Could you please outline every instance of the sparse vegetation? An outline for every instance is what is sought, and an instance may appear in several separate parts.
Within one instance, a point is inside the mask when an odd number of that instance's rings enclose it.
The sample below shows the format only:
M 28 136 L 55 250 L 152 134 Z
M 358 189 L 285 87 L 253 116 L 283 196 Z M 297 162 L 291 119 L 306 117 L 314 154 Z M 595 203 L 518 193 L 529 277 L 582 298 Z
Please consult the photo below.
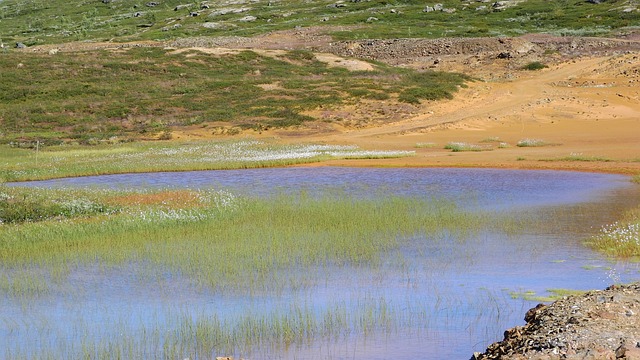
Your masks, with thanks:
M 516 145 L 516 146 L 521 147 L 539 147 L 548 146 L 552 144 L 544 140 L 538 139 L 532 139 L 526 138 L 528 139 L 523 139 L 518 141 Z
M 522 70 L 527 70 L 531 71 L 540 70 L 548 67 L 547 65 L 542 63 L 538 61 L 533 61 L 535 62 L 531 62 L 523 66 Z
M 573 153 L 568 156 L 550 159 L 541 159 L 541 161 L 568 161 L 591 162 L 611 162 L 612 160 L 608 158 L 596 156 L 589 156 L 577 153 Z
M 488 146 L 484 146 L 473 144 L 462 142 L 449 142 L 449 143 L 445 145 L 444 149 L 447 149 L 453 152 L 478 151 L 484 151 L 493 150 L 492 148 Z
M 437 144 L 436 143 L 428 142 L 419 142 L 414 145 L 415 148 L 433 148 L 437 146 Z

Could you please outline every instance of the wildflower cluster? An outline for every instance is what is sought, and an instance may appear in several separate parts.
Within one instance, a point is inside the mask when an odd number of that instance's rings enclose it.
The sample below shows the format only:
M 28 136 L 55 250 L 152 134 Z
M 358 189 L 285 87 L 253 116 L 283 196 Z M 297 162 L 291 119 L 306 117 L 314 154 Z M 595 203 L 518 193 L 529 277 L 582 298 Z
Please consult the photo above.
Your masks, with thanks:
M 136 216 L 143 221 L 151 223 L 156 223 L 168 221 L 174 221 L 184 223 L 195 222 L 205 220 L 211 218 L 211 213 L 205 211 L 193 209 L 150 209 L 152 210 L 140 211 Z
M 129 213 L 134 218 L 151 223 L 172 222 L 188 223 L 201 221 L 217 217 L 223 211 L 228 212 L 237 210 L 240 204 L 239 198 L 234 194 L 227 191 L 203 190 L 197 192 L 197 199 L 200 204 L 204 205 L 204 208 L 194 207 L 196 208 L 173 208 L 165 206 L 160 207 L 131 209 Z
M 491 147 L 483 146 L 472 144 L 461 142 L 451 142 L 447 144 L 446 144 L 444 148 L 444 149 L 448 149 L 454 151 L 452 152 L 471 151 L 476 151 L 491 150 Z
M 619 244 L 631 244 L 640 246 L 640 223 L 631 223 L 615 222 L 615 223 L 604 226 L 596 237 L 597 240 L 612 242 Z
M 97 203 L 88 199 L 80 198 L 75 199 L 60 201 L 58 203 L 60 206 L 63 213 L 68 216 L 73 216 L 89 214 L 95 214 L 99 213 L 108 214 L 114 213 L 117 209 L 111 209 L 106 206 L 102 204 Z
M 521 147 L 538 147 L 548 145 L 546 141 L 538 139 L 522 139 L 517 142 L 516 146 Z

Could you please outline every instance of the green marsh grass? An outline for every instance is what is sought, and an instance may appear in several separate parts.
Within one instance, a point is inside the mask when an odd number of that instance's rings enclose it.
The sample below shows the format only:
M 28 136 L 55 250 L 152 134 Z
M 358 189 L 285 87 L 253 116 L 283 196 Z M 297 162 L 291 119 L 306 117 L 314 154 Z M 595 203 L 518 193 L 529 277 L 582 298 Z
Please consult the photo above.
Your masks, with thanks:
M 69 275 L 95 270 L 103 274 L 129 272 L 139 281 L 155 283 L 171 274 L 184 280 L 188 285 L 213 295 L 238 296 L 258 299 L 265 294 L 297 293 L 322 283 L 328 272 L 338 269 L 403 269 L 405 262 L 401 249 L 419 237 L 423 246 L 452 237 L 460 240 L 484 228 L 496 226 L 489 215 L 466 212 L 443 200 L 390 197 L 372 199 L 351 197 L 347 194 L 335 193 L 314 197 L 303 192 L 293 195 L 276 195 L 266 198 L 239 197 L 226 191 L 204 190 L 111 191 L 95 190 L 37 190 L 40 197 L 49 194 L 51 198 L 87 198 L 120 211 L 76 216 L 67 215 L 39 221 L 0 225 L 0 295 L 25 304 L 52 296 L 72 296 L 79 291 L 69 284 Z M 166 325 L 144 325 L 142 333 L 131 336 L 74 339 L 75 346 L 40 348 L 43 357 L 77 356 L 92 358 L 111 357 L 115 352 L 126 357 L 175 356 L 211 357 L 256 348 L 276 349 L 320 339 L 324 341 L 361 334 L 387 333 L 407 321 L 414 325 L 428 323 L 427 312 L 419 309 L 409 318 L 405 304 L 392 303 L 382 298 L 357 297 L 354 304 L 337 303 L 320 310 L 300 304 L 271 313 L 248 313 L 234 318 L 218 318 L 214 315 L 178 314 L 174 320 L 178 325 L 167 331 Z M 10 188 L 11 196 L 29 193 L 34 189 Z M 126 324 L 117 333 L 127 333 Z M 25 359 L 34 355 L 25 350 Z
M 640 209 L 634 209 L 626 213 L 620 220 L 604 226 L 600 230 L 597 234 L 586 241 L 586 244 L 594 249 L 612 257 L 625 258 L 640 258 Z
M 171 271 L 185 275 L 198 286 L 217 291 L 234 291 L 249 293 L 267 288 L 285 290 L 291 287 L 302 287 L 317 280 L 318 273 L 297 274 L 293 269 L 321 269 L 327 266 L 378 266 L 382 255 L 397 251 L 409 237 L 420 235 L 428 238 L 443 232 L 464 234 L 478 229 L 484 221 L 482 216 L 463 212 L 446 202 L 392 197 L 381 200 L 354 199 L 347 196 L 312 198 L 305 196 L 278 196 L 267 199 L 240 198 L 225 192 L 194 193 L 189 195 L 167 193 L 162 196 L 148 195 L 150 199 L 175 198 L 180 200 L 158 202 L 140 200 L 145 198 L 138 194 L 104 195 L 104 202 L 120 208 L 120 212 L 90 217 L 58 219 L 14 225 L 6 224 L 0 227 L 0 262 L 6 267 L 17 268 L 33 266 L 55 277 L 77 267 L 97 265 L 107 267 L 142 262 L 149 267 L 141 270 L 153 276 L 154 272 Z
M 140 172 L 196 170 L 235 169 L 283 166 L 335 159 L 387 158 L 412 156 L 416 153 L 409 151 L 387 151 L 363 150 L 357 147 L 315 144 L 302 144 L 280 145 L 270 141 L 245 139 L 245 140 L 175 142 L 141 142 L 111 145 L 89 146 L 53 146 L 42 149 L 37 153 L 33 150 L 13 148 L 0 144 L 0 182 L 45 179 L 76 176 Z

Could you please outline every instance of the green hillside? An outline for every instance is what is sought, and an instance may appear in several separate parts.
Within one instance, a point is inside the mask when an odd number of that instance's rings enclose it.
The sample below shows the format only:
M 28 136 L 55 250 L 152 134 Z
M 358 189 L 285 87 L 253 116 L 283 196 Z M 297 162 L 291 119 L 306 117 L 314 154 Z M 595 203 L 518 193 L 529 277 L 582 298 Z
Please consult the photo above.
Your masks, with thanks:
M 532 32 L 550 32 L 555 34 L 588 35 L 605 35 L 622 28 L 640 26 L 640 15 L 636 0 L 548 0 L 502 1 L 496 2 L 445 0 L 431 2 L 412 0 L 346 0 L 342 1 L 256 0 L 190 2 L 186 0 L 1 0 L 0 5 L 0 37 L 7 46 L 19 42 L 29 45 L 86 40 L 117 41 L 148 40 L 162 40 L 194 36 L 250 36 L 278 30 L 315 26 L 326 27 L 326 32 L 338 39 L 429 37 L 451 36 L 456 37 L 514 35 Z

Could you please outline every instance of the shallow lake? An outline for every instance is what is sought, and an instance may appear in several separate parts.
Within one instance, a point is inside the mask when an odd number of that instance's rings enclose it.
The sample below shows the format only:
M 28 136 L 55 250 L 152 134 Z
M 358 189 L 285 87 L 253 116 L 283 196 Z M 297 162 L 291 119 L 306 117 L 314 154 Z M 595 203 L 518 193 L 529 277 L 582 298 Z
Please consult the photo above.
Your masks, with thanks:
M 388 327 L 369 330 L 364 326 L 330 338 L 319 336 L 303 342 L 292 342 L 289 347 L 274 349 L 266 344 L 248 353 L 222 354 L 255 359 L 346 359 L 430 358 L 468 359 L 474 351 L 481 351 L 491 342 L 501 339 L 505 328 L 523 324 L 524 312 L 537 304 L 516 294 L 529 292 L 545 296 L 548 289 L 601 289 L 615 282 L 630 282 L 640 279 L 639 264 L 610 261 L 584 247 L 581 242 L 605 224 L 616 220 L 623 211 L 640 204 L 640 186 L 633 185 L 626 176 L 569 172 L 474 169 L 456 169 L 300 167 L 292 168 L 114 175 L 31 182 L 11 185 L 49 187 L 143 188 L 205 188 L 226 189 L 235 193 L 259 196 L 303 191 L 310 194 L 332 193 L 366 197 L 382 197 L 394 194 L 413 197 L 445 198 L 473 211 L 494 211 L 538 217 L 542 226 L 525 229 L 514 235 L 481 232 L 463 240 L 445 237 L 437 242 L 403 249 L 406 264 L 401 271 L 392 266 L 343 268 L 322 275 L 323 282 L 292 292 L 267 292 L 246 296 L 213 294 L 191 286 L 177 275 L 160 283 L 141 278 L 128 269 L 85 269 L 69 275 L 67 287 L 74 290 L 23 302 L 0 295 L 0 348 L 17 358 L 38 354 L 38 347 L 49 349 L 47 353 L 77 354 L 94 342 L 116 342 L 124 338 L 137 338 L 136 346 L 148 347 L 150 355 L 163 337 L 150 332 L 169 333 L 183 325 L 185 319 L 207 319 L 213 317 L 232 324 L 248 316 L 271 318 L 297 310 L 321 317 L 329 309 L 336 309 L 362 317 L 365 324 L 367 314 L 357 314 L 363 309 L 372 309 L 375 314 L 385 313 L 392 319 Z M 184 359 L 186 354 L 177 353 L 167 358 Z M 211 354 L 199 354 L 201 359 L 211 358 Z

